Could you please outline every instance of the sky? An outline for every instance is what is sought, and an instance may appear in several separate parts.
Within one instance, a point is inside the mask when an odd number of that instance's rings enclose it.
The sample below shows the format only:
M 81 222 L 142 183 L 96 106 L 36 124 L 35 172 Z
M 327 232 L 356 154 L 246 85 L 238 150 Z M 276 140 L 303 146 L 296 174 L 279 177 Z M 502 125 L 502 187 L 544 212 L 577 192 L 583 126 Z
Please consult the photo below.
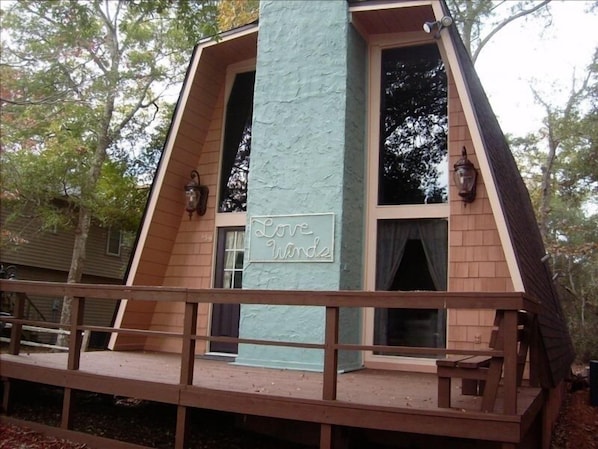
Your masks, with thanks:
M 551 2 L 552 25 L 545 29 L 541 26 L 520 20 L 509 25 L 496 35 L 482 51 L 476 63 L 476 69 L 504 132 L 519 136 L 538 130 L 541 125 L 543 108 L 535 103 L 530 87 L 530 83 L 543 94 L 545 99 L 558 104 L 565 101 L 571 88 L 573 72 L 582 75 L 590 62 L 594 51 L 598 46 L 598 9 L 592 13 L 587 12 L 588 8 L 593 2 L 576 0 L 560 1 Z

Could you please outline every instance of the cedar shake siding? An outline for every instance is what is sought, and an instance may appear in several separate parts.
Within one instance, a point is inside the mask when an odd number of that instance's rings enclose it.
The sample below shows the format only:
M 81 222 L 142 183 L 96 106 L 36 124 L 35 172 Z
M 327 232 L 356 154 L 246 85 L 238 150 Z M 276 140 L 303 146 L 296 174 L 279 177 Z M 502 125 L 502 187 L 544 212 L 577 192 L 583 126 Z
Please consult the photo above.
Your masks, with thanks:
M 216 197 L 220 158 L 226 70 L 232 64 L 255 58 L 257 45 L 257 26 L 250 25 L 223 36 L 218 42 L 207 40 L 195 48 L 179 99 L 150 196 L 141 232 L 137 244 L 137 254 L 132 260 L 128 280 L 131 285 L 157 285 L 208 288 L 212 287 L 213 271 L 212 263 L 215 238 Z M 182 311 L 167 305 L 156 306 L 146 302 L 136 303 L 128 300 L 117 317 L 125 327 L 149 328 L 159 330 L 179 330 L 182 323 Z M 198 169 L 202 183 L 210 189 L 207 213 L 199 219 L 195 216 L 190 220 L 183 207 L 183 186 L 189 181 L 191 169 Z M 181 345 L 174 338 L 170 344 L 129 336 L 119 336 L 116 348 L 178 351 Z M 209 307 L 202 305 L 198 319 L 198 332 L 206 334 L 208 330 Z M 205 352 L 205 343 L 198 342 L 198 352 Z

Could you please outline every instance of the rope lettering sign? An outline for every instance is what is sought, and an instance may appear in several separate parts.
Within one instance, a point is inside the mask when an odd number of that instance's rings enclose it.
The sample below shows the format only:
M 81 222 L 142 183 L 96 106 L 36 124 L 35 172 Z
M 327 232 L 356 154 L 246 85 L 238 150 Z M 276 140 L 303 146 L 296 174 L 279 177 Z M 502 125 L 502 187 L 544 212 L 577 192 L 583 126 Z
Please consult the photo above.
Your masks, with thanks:
M 249 262 L 333 262 L 334 244 L 334 227 L 335 215 L 331 213 L 324 213 L 320 214 L 283 215 L 263 216 L 255 216 L 250 219 L 249 242 Z

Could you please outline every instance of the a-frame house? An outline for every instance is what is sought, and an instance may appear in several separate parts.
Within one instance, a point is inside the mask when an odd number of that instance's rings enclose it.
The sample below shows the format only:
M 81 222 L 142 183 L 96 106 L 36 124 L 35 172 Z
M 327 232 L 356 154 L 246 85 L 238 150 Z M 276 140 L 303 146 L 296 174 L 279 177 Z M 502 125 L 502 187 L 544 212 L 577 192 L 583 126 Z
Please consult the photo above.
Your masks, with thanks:
M 538 346 L 531 367 L 548 396 L 558 397 L 573 360 L 573 352 L 529 196 L 490 104 L 444 2 L 432 0 L 392 1 L 335 1 L 261 1 L 259 21 L 199 43 L 193 54 L 158 169 L 127 278 L 127 284 L 198 288 L 237 288 L 261 290 L 426 290 L 481 293 L 523 292 L 540 301 Z M 394 309 L 341 310 L 342 339 L 348 342 L 408 347 L 475 349 L 491 345 L 494 311 Z M 257 305 L 213 305 L 201 305 L 197 332 L 204 335 L 309 341 L 323 336 L 322 309 L 310 307 L 292 309 Z M 239 365 L 318 371 L 323 367 L 323 355 L 287 348 L 198 342 L 197 354 L 218 354 Z M 122 301 L 116 320 L 117 326 L 168 331 L 182 329 L 183 309 L 168 303 Z M 419 372 L 437 372 L 437 358 L 368 351 L 341 354 L 339 369 L 346 372 L 364 367 Z M 179 343 L 115 333 L 109 347 L 116 350 L 180 351 Z M 195 181 L 208 188 L 206 210 L 200 214 L 185 207 L 184 186 Z M 476 168 L 475 191 L 460 191 L 452 175 L 465 156 Z

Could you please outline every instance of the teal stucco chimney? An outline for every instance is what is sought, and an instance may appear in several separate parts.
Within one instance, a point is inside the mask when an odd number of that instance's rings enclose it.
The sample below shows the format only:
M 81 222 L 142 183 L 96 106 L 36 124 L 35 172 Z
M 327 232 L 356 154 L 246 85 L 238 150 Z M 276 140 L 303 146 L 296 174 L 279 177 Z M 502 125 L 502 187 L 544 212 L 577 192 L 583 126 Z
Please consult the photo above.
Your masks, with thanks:
M 243 281 L 243 289 L 315 290 L 362 290 L 363 268 L 365 129 L 365 91 L 366 45 L 350 23 L 346 0 L 293 1 L 261 0 L 252 135 L 251 168 L 248 189 L 247 242 Z M 286 307 L 243 305 L 241 309 L 240 337 L 318 343 L 323 341 L 325 309 L 316 307 Z M 319 350 L 251 345 L 240 345 L 236 364 L 321 371 L 323 367 L 323 352 Z M 355 309 L 341 309 L 341 342 L 361 342 L 361 312 Z M 339 370 L 357 369 L 362 364 L 360 353 L 340 353 Z

